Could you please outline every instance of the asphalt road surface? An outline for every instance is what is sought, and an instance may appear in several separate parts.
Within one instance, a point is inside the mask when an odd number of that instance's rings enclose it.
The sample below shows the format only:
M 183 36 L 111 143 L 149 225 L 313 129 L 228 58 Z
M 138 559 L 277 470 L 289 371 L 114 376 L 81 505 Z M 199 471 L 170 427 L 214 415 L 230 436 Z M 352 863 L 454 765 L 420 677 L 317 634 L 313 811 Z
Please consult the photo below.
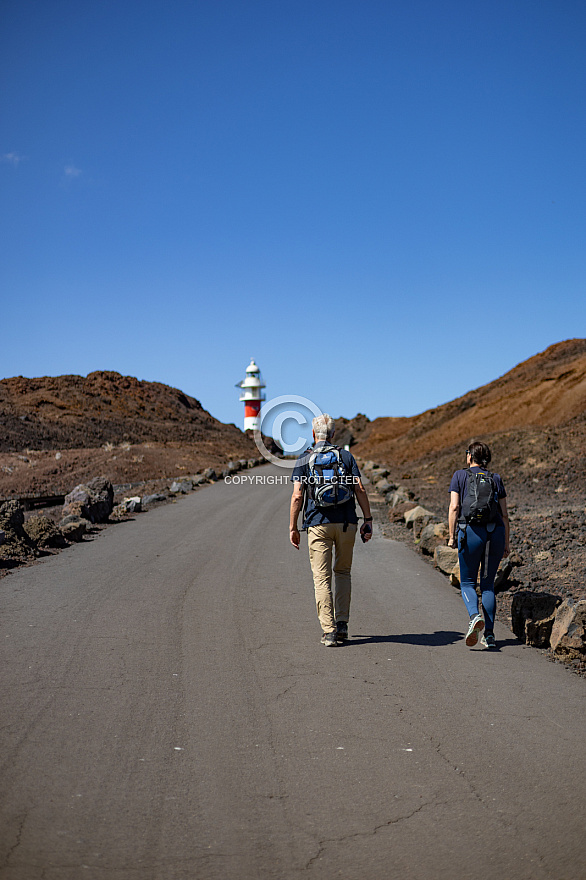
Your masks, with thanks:
M 288 544 L 289 485 L 228 485 L 220 483 L 104 531 L 94 539 L 0 580 L 2 615 L 1 828 L 0 879 L 7 880 L 243 880 L 250 878 L 338 878 L 345 880 L 458 880 L 462 878 L 580 880 L 586 877 L 585 681 L 518 643 L 507 629 L 496 627 L 501 650 L 492 654 L 463 645 L 466 614 L 459 596 L 444 578 L 404 546 L 378 536 L 356 547 L 350 643 L 331 650 L 321 646 L 305 539 L 299 552 Z M 266 477 L 279 469 L 266 467 L 248 473 Z

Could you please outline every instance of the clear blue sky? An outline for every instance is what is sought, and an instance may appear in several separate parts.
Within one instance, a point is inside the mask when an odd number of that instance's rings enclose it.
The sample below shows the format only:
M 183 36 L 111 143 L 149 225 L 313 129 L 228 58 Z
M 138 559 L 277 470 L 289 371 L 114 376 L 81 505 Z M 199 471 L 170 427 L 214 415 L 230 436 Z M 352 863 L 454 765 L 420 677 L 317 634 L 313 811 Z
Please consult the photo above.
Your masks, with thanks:
M 491 0 L 172 0 L 3 0 L 0 4 L 1 377 L 53 375 L 110 370 L 171 384 L 196 397 L 219 419 L 243 424 L 236 383 L 253 355 L 263 370 L 269 397 L 291 393 L 308 397 L 333 415 L 414 415 L 495 378 L 554 342 L 585 334 L 586 288 L 586 7 L 582 0 Z

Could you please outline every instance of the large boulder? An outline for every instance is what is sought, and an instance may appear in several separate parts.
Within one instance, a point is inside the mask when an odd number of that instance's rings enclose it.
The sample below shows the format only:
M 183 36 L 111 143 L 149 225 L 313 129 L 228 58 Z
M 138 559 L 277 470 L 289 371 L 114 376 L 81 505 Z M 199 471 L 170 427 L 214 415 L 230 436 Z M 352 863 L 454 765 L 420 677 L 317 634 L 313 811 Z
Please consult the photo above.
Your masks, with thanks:
M 447 522 L 430 522 L 422 529 L 419 539 L 419 547 L 424 554 L 433 555 L 436 547 L 440 545 L 444 545 L 449 535 L 448 526 Z
M 568 659 L 583 659 L 586 654 L 586 600 L 576 601 L 572 599 L 566 599 L 559 606 L 556 611 L 550 639 L 551 648 L 556 655 Z
M 377 492 L 383 495 L 397 488 L 396 486 L 388 481 L 389 480 L 385 477 L 382 478 L 377 480 L 377 481 L 374 485 Z
M 80 516 L 92 523 L 106 522 L 113 509 L 114 490 L 111 482 L 104 477 L 97 477 L 86 484 L 78 484 L 65 498 L 65 503 L 62 513 L 63 517 L 70 515 Z
M 549 646 L 556 610 L 561 601 L 560 597 L 549 593 L 526 591 L 519 591 L 513 595 L 511 606 L 512 630 L 519 640 L 534 647 L 545 648 Z
M 38 515 L 33 515 L 24 524 L 24 529 L 33 542 L 41 549 L 52 548 L 63 548 L 67 543 L 62 533 L 55 523 L 48 516 Z
M 25 560 L 36 556 L 36 545 L 24 529 L 24 508 L 15 500 L 3 503 L 0 507 L 0 529 L 4 534 L 4 540 L 0 545 L 0 559 Z

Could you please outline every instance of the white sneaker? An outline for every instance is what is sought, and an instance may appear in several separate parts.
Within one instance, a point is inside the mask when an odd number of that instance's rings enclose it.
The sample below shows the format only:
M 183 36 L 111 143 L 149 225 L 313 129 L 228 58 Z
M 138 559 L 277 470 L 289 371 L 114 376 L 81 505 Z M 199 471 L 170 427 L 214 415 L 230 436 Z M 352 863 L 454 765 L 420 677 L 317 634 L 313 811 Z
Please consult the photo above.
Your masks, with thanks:
M 473 647 L 477 644 L 480 633 L 484 628 L 484 621 L 480 614 L 477 614 L 471 618 L 465 640 L 465 644 L 469 647 Z

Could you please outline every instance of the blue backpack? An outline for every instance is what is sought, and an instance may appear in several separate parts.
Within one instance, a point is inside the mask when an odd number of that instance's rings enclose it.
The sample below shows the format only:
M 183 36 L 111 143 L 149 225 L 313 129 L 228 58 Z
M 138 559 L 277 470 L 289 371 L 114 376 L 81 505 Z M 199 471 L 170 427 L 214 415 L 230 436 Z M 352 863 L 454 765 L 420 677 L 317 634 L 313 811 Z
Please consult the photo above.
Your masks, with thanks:
M 309 469 L 309 494 L 317 507 L 336 507 L 347 503 L 354 498 L 353 477 L 349 474 L 341 456 L 339 448 L 329 444 L 324 444 L 310 454 L 308 463 Z

